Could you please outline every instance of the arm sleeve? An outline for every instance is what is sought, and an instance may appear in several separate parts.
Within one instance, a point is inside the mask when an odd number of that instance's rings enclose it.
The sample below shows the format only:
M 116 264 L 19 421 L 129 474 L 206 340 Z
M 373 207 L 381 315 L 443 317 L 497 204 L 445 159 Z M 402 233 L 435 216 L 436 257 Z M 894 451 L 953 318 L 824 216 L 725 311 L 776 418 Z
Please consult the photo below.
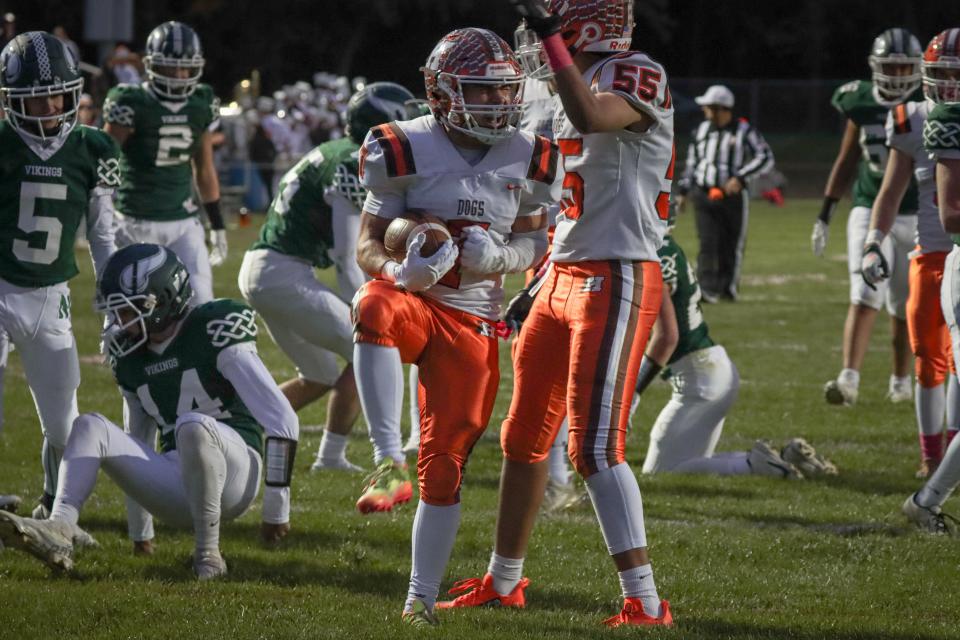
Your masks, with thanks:
M 773 153 L 766 141 L 756 129 L 748 124 L 741 124 L 743 145 L 747 147 L 751 156 L 750 161 L 740 167 L 736 173 L 737 177 L 744 181 L 749 180 L 756 176 L 770 171 L 774 165 L 774 158 Z
M 259 424 L 263 426 L 266 437 L 277 437 L 296 441 L 299 437 L 299 426 L 298 417 L 259 357 L 253 342 L 241 342 L 222 349 L 217 356 L 217 368 L 231 384 Z M 262 520 L 268 524 L 281 524 L 290 521 L 290 487 L 268 487 L 264 491 Z
M 86 232 L 96 277 L 99 277 L 107 261 L 116 249 L 115 244 L 114 208 L 112 197 L 112 190 L 105 190 L 99 187 L 91 191 L 86 219 Z
M 400 216 L 407 211 L 406 191 L 411 181 L 415 179 L 415 175 L 391 176 L 387 156 L 379 143 L 369 131 L 360 151 L 359 174 L 361 185 L 368 191 L 362 208 L 364 212 L 381 217 L 393 219 Z
M 357 290 L 369 279 L 359 266 L 356 256 L 356 246 L 360 228 L 360 217 L 355 207 L 341 195 L 337 194 L 331 196 L 329 202 L 332 209 L 332 221 L 334 241 L 334 247 L 328 252 L 336 267 L 337 279 L 340 296 L 344 301 L 349 302 Z
M 546 253 L 548 246 L 547 226 L 537 230 L 523 233 L 513 233 L 504 248 L 504 264 L 506 273 L 515 273 L 524 271 L 537 263 Z
M 144 410 L 136 394 L 132 392 L 121 388 L 121 392 L 123 399 L 123 408 L 124 430 L 132 437 L 154 448 L 156 447 L 157 424 Z M 136 541 L 152 540 L 155 536 L 152 517 L 148 512 L 129 496 L 125 496 L 128 525 L 128 533 L 131 540 Z

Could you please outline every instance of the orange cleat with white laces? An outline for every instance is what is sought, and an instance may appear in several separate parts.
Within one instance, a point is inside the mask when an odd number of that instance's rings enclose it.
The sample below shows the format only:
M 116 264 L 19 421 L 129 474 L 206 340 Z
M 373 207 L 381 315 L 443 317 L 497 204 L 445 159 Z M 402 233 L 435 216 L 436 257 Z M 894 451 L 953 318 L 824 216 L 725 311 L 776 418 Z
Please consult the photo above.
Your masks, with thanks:
M 673 626 L 673 620 L 668 601 L 662 600 L 660 604 L 660 617 L 654 617 L 647 614 L 644 610 L 642 602 L 639 598 L 625 598 L 623 608 L 621 612 L 603 621 L 604 625 L 613 628 L 625 625 L 648 626 Z
M 436 603 L 436 609 L 444 609 L 466 607 L 512 607 L 521 608 L 525 607 L 524 589 L 529 585 L 529 579 L 523 577 L 509 595 L 500 595 L 493 587 L 493 576 L 488 572 L 482 579 L 474 578 L 459 581 L 449 590 L 448 594 L 463 594 L 453 600 Z

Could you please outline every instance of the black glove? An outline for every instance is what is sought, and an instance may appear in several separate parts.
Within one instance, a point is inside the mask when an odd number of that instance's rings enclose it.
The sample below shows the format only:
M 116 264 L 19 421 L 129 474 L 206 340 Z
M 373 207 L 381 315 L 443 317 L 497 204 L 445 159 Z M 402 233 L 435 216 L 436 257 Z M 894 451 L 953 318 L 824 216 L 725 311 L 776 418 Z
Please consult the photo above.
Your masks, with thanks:
M 551 35 L 560 31 L 561 22 L 560 17 L 549 12 L 544 0 L 508 0 L 515 10 L 526 22 L 528 27 L 534 31 L 542 40 Z
M 506 308 L 503 317 L 504 322 L 512 331 L 519 332 L 521 326 L 528 315 L 535 297 L 530 295 L 529 291 L 525 288 L 518 293 L 511 299 Z

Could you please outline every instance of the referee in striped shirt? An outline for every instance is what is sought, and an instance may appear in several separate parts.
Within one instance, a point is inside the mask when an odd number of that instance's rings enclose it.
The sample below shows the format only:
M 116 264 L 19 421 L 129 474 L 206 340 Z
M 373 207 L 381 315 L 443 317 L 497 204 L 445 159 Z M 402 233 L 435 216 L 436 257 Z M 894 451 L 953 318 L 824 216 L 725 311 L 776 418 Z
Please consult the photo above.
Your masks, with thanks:
M 748 185 L 751 179 L 771 170 L 774 164 L 773 153 L 759 132 L 744 119 L 733 119 L 734 96 L 730 89 L 722 85 L 714 85 L 694 100 L 702 107 L 705 119 L 694 132 L 687 154 L 685 171 L 678 185 L 677 207 L 682 211 L 688 194 L 694 203 L 700 250 L 697 262 L 698 277 L 704 302 L 715 302 L 720 298 L 736 300 L 746 238 L 749 203 Z

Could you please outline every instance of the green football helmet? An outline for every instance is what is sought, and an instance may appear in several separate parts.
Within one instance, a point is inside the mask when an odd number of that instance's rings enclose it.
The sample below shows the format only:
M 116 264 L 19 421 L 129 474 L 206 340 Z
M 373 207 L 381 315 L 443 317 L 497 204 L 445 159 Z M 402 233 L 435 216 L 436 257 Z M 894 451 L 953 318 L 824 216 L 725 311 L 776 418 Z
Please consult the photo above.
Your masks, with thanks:
M 184 316 L 194 293 L 185 266 L 173 252 L 162 246 L 146 243 L 129 245 L 115 252 L 109 259 L 98 281 L 96 310 L 107 315 L 110 321 L 102 339 L 113 357 L 120 358 L 138 349 L 146 343 L 150 334 L 162 331 Z
M 202 75 L 205 61 L 199 37 L 191 27 L 176 21 L 168 21 L 158 26 L 149 34 L 146 44 L 146 55 L 142 59 L 151 89 L 160 97 L 179 101 L 184 100 L 194 92 Z M 174 75 L 181 69 L 187 69 L 189 74 L 182 78 Z
M 0 54 L 0 104 L 11 126 L 22 134 L 42 142 L 66 137 L 76 124 L 79 101 L 83 86 L 83 80 L 78 67 L 78 62 L 68 47 L 54 36 L 45 32 L 33 31 L 18 35 L 5 46 Z M 29 115 L 26 100 L 33 98 L 42 98 L 63 95 L 63 103 L 59 113 L 48 115 Z
M 899 100 L 907 96 L 921 85 L 921 61 L 923 53 L 919 40 L 905 28 L 890 28 L 878 35 L 874 40 L 868 60 L 874 83 L 884 97 L 889 100 Z M 909 73 L 889 73 L 896 67 L 909 65 Z
M 401 85 L 389 82 L 376 82 L 365 86 L 353 94 L 349 100 L 346 113 L 346 133 L 356 144 L 362 144 L 370 128 L 395 120 L 406 120 L 418 117 L 421 113 L 417 106 L 416 101 L 412 93 Z

